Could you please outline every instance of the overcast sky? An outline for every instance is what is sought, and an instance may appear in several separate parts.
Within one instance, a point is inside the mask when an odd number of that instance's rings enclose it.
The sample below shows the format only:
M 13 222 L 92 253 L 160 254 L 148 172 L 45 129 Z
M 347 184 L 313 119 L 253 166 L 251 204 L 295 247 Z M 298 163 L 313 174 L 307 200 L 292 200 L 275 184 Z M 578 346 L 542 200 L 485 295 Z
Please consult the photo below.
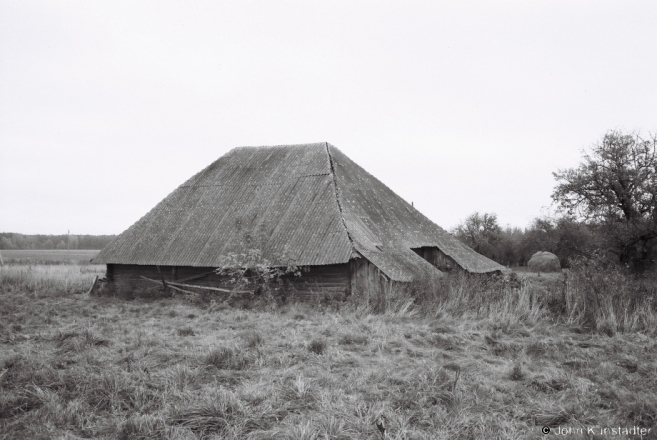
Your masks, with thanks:
M 234 147 L 329 141 L 443 228 L 451 228 L 474 211 L 496 213 L 501 224 L 524 227 L 550 205 L 554 170 L 578 165 L 581 149 L 589 146 L 610 129 L 656 131 L 657 127 L 657 1 L 423 1 L 233 1 L 192 2 L 48 1 L 0 1 L 0 231 L 53 234 L 117 234 L 126 229 L 184 181 Z

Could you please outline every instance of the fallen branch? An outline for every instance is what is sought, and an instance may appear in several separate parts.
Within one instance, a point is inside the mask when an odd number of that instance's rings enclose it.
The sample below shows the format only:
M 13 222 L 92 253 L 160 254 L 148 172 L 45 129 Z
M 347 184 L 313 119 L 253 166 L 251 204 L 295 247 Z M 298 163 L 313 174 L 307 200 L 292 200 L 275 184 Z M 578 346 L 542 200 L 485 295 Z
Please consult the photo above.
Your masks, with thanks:
M 188 294 L 196 295 L 199 293 L 181 289 L 181 288 L 170 285 L 169 284 L 169 288 L 170 288 L 177 291 Z
M 192 276 L 177 280 L 177 282 L 184 282 L 202 278 L 208 275 L 216 273 L 214 272 L 216 271 L 213 271 L 209 272 Z
M 170 285 L 168 285 L 168 287 L 176 291 L 181 292 L 187 294 L 197 294 L 197 292 L 194 292 L 182 289 L 178 287 Z M 141 276 L 142 279 L 155 283 L 159 285 L 161 281 L 159 281 L 145 277 L 146 276 Z M 156 286 L 153 287 L 148 290 L 158 287 Z
M 158 284 L 162 284 L 161 281 L 156 280 L 148 278 L 144 276 L 140 276 L 140 278 L 141 278 L 148 281 Z
M 194 288 L 210 290 L 223 292 L 228 293 L 252 293 L 252 291 L 239 291 L 219 288 L 207 286 L 200 286 L 196 285 L 186 284 L 175 282 L 169 282 L 170 285 L 172 285 L 184 287 L 190 287 Z

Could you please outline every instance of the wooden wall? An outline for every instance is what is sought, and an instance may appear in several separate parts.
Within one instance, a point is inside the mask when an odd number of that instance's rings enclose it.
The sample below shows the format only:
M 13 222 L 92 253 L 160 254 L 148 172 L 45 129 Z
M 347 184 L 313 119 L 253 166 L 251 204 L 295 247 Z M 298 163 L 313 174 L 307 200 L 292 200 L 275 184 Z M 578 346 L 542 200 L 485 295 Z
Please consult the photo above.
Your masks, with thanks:
M 291 281 L 292 287 L 286 289 L 298 299 L 305 301 L 340 300 L 346 299 L 351 293 L 351 289 L 349 268 L 349 264 L 338 264 L 334 265 L 312 266 L 307 268 L 307 271 L 303 271 L 300 277 L 285 276 L 285 281 Z
M 375 310 L 379 310 L 381 307 L 385 307 L 385 285 L 388 281 L 377 267 L 364 258 L 357 258 L 350 261 L 351 287 L 351 293 L 356 301 L 373 306 Z
M 234 284 L 230 283 L 228 277 L 215 274 L 212 267 L 163 266 L 107 264 L 107 278 L 111 289 L 117 293 L 129 296 L 160 296 L 163 292 L 162 278 L 165 282 L 172 281 L 192 285 L 212 287 L 233 290 Z M 285 276 L 282 284 L 279 288 L 286 296 L 303 301 L 315 301 L 338 300 L 346 299 L 351 292 L 350 264 L 339 264 L 337 265 L 313 266 L 303 269 L 301 277 Z M 207 290 L 184 287 L 185 290 L 201 293 L 213 292 Z M 216 292 L 217 296 L 222 296 L 222 292 Z

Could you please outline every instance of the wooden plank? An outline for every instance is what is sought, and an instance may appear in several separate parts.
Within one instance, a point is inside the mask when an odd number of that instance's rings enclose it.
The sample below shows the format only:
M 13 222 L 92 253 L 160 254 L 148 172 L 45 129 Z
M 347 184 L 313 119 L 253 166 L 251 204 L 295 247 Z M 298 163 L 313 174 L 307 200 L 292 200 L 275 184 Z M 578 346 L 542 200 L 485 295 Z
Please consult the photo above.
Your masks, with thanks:
M 197 292 L 188 291 L 175 286 L 168 286 L 174 290 L 184 293 L 189 294 L 197 294 Z
M 170 282 L 165 285 L 168 286 L 173 286 L 193 288 L 216 291 L 227 293 L 254 293 L 251 291 L 238 291 L 213 287 L 205 286 L 194 285 L 174 282 Z M 160 283 L 159 281 L 155 280 L 142 276 L 140 277 L 142 279 L 156 283 Z
M 159 284 L 160 284 L 160 281 L 155 280 L 148 278 L 144 276 L 142 276 L 139 278 L 149 281 Z
M 96 285 L 99 278 L 98 275 L 96 275 L 89 290 L 88 289 L 87 295 L 90 295 L 93 291 Z
M 174 282 L 170 282 L 167 284 L 171 285 L 183 287 L 203 289 L 206 290 L 218 291 L 226 293 L 253 293 L 253 291 L 238 291 L 234 290 L 224 289 L 213 287 L 196 285 L 186 284 Z
M 166 289 L 167 285 L 165 281 L 164 276 L 161 271 L 159 266 L 156 266 L 158 272 L 161 278 L 162 283 L 164 288 Z

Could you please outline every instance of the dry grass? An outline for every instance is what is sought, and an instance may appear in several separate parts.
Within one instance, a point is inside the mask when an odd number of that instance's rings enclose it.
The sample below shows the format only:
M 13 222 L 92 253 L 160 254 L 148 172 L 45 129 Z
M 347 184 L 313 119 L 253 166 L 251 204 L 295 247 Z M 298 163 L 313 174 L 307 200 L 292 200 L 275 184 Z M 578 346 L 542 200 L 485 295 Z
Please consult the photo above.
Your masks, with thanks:
M 439 291 L 427 293 L 423 307 L 410 307 L 405 299 L 386 298 L 386 312 L 374 315 L 366 304 L 343 307 L 340 312 L 295 304 L 275 311 L 245 310 L 193 304 L 178 298 L 128 301 L 83 295 L 96 272 L 75 266 L 25 267 L 12 266 L 0 269 L 0 438 L 243 439 L 382 439 L 377 422 L 384 424 L 387 439 L 541 438 L 542 425 L 580 427 L 596 425 L 657 427 L 657 344 L 654 331 L 581 333 L 578 325 L 561 323 L 537 295 L 551 286 L 523 281 L 516 287 L 476 285 L 489 299 L 478 298 L 466 279 L 453 279 Z M 430 302 L 428 297 L 441 294 L 443 300 Z
M 18 264 L 22 265 L 29 264 L 69 264 L 86 265 L 91 263 L 88 261 L 95 257 L 99 252 L 99 250 L 82 250 L 78 249 L 68 250 L 55 249 L 49 250 L 20 250 L 13 249 L 9 250 L 0 250 L 4 264 Z

